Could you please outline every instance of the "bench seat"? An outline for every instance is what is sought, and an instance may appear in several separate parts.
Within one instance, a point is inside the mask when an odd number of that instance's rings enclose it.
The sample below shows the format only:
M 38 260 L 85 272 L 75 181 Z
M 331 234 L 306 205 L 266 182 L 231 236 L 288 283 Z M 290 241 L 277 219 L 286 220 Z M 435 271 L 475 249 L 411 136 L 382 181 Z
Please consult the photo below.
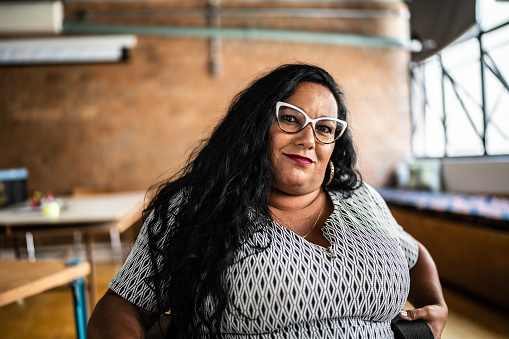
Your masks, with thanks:
M 457 289 L 507 311 L 509 306 L 509 199 L 485 196 L 423 191 L 411 191 L 388 188 L 376 188 L 387 202 L 392 213 L 400 225 L 410 234 L 426 246 L 434 259 L 442 282 Z

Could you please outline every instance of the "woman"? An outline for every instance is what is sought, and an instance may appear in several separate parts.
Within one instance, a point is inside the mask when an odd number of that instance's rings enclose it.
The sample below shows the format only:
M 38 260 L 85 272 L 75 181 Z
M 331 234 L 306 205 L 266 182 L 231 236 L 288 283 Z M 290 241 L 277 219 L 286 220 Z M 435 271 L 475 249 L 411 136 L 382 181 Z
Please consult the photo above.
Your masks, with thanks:
M 405 320 L 426 319 L 438 339 L 445 325 L 447 312 L 435 266 L 427 251 L 399 227 L 376 191 L 363 182 L 355 167 L 356 155 L 346 121 L 347 115 L 343 94 L 333 78 L 321 68 L 303 63 L 282 66 L 255 81 L 235 97 L 225 117 L 207 141 L 178 175 L 161 185 L 145 212 L 145 223 L 124 266 L 110 284 L 110 289 L 97 305 L 89 324 L 89 337 L 141 337 L 163 312 L 170 310 L 171 324 L 167 337 L 192 338 L 196 337 L 327 338 L 393 338 L 389 321 L 400 312 L 408 296 L 417 309 L 406 312 Z

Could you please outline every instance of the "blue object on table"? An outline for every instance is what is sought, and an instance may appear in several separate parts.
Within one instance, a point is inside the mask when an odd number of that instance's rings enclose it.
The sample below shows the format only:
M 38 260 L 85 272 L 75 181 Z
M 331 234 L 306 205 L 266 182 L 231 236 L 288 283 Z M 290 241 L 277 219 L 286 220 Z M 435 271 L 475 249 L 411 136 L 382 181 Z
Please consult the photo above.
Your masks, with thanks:
M 28 170 L 25 168 L 16 168 L 14 169 L 0 169 L 0 208 L 11 205 L 15 203 L 20 202 L 27 200 L 28 196 L 27 186 Z
M 73 301 L 75 312 L 76 333 L 78 339 L 86 339 L 86 330 L 88 318 L 87 305 L 86 290 L 86 286 L 85 279 L 86 278 L 82 277 L 69 283 L 69 285 L 72 289 L 73 293 Z M 78 258 L 74 258 L 67 262 L 67 266 L 74 266 L 80 263 L 82 260 Z

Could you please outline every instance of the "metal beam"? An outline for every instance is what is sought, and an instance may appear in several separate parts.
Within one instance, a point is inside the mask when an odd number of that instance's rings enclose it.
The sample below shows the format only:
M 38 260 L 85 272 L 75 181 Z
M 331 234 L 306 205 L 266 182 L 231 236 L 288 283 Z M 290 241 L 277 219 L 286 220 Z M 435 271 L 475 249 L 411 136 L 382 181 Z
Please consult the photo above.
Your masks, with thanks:
M 409 19 L 410 17 L 408 10 L 400 9 L 343 9 L 321 8 L 237 8 L 219 7 L 215 9 L 220 16 L 229 17 L 239 17 L 244 18 L 248 17 L 265 18 L 301 18 L 358 19 L 387 18 L 391 17 Z M 91 9 L 83 12 L 85 19 L 110 18 L 155 18 L 208 16 L 209 8 L 142 8 L 140 9 L 113 9 L 107 10 Z
M 64 22 L 63 33 L 110 34 L 124 34 L 192 37 L 237 39 L 260 40 L 273 40 L 293 42 L 313 43 L 333 45 L 346 45 L 364 47 L 372 47 L 381 48 L 396 47 L 411 50 L 411 39 L 402 37 L 400 38 L 394 38 L 356 35 L 333 33 L 304 31 L 282 30 L 247 28 L 248 29 L 233 28 L 203 27 L 149 26 L 125 25 L 105 25 L 82 23 L 74 23 Z

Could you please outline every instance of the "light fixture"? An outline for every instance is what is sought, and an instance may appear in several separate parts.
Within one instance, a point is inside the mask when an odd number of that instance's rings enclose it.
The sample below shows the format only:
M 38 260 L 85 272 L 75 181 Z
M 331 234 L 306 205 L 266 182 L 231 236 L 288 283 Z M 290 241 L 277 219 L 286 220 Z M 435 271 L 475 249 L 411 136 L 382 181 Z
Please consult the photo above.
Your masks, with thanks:
M 126 56 L 126 49 L 136 45 L 136 36 L 129 35 L 61 36 L 64 16 L 62 1 L 5 1 L 0 3 L 0 33 L 6 36 L 0 40 L 0 65 L 39 64 L 112 62 L 122 61 Z
M 136 45 L 137 40 L 134 35 L 100 35 L 96 36 L 77 36 L 69 37 L 41 38 L 6 40 L 0 41 L 0 65 L 33 64 L 78 63 L 111 62 L 117 62 L 123 60 L 127 49 Z

